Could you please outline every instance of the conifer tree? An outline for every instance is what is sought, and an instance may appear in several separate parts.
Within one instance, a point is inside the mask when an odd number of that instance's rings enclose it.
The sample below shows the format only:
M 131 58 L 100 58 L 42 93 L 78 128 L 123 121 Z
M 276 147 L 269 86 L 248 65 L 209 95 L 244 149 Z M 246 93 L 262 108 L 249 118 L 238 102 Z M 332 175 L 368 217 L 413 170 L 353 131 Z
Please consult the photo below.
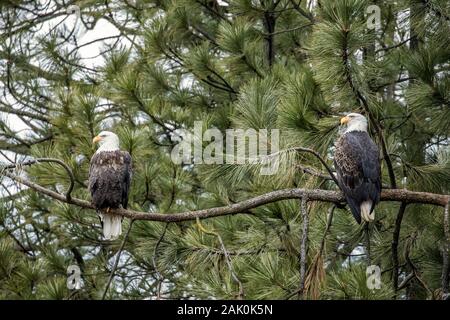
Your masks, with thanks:
M 345 204 L 304 199 L 275 201 L 231 215 L 179 222 L 123 219 L 124 232 L 118 240 L 104 241 L 96 211 L 67 201 L 61 201 L 23 184 L 25 180 L 73 199 L 90 200 L 87 184 L 89 161 L 95 150 L 91 139 L 104 128 L 119 134 L 122 149 L 131 153 L 134 162 L 129 207 L 136 212 L 168 214 L 231 205 L 273 191 L 292 188 L 339 190 L 320 158 L 332 169 L 333 145 L 339 133 L 339 117 L 347 112 L 362 112 L 369 120 L 370 134 L 381 150 L 383 189 L 398 188 L 441 195 L 450 194 L 449 2 L 444 0 L 367 1 L 363 0 L 310 1 L 292 0 L 184 0 L 73 1 L 45 0 L 0 2 L 0 263 L 0 299 L 9 299 L 353 299 L 441 299 L 448 296 L 450 240 L 448 206 L 383 200 L 376 208 L 376 221 L 367 227 L 356 223 Z M 242 164 L 174 163 L 172 151 L 200 121 L 202 132 L 215 127 L 225 136 L 227 129 L 279 130 L 279 150 L 274 157 L 279 167 L 273 175 L 261 175 L 262 160 Z M 93 42 L 104 44 L 93 66 L 83 49 L 90 46 L 82 38 L 109 24 L 118 33 Z M 367 266 L 378 266 L 381 271 L 381 287 L 374 289 L 367 285 Z M 68 266 L 80 267 L 81 287 L 73 288 L 68 281 Z M 301 149 L 313 149 L 318 157 Z M 206 151 L 208 140 L 200 146 Z

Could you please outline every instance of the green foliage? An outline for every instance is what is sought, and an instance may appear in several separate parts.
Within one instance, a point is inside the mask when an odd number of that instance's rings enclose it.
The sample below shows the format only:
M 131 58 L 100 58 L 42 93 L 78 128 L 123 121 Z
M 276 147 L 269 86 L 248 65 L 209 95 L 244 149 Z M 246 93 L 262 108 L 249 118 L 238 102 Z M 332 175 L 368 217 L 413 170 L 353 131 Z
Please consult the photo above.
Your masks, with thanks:
M 361 266 L 357 266 L 355 267 L 345 268 L 337 272 L 332 272 L 330 276 L 330 280 L 329 290 L 325 290 L 325 297 L 330 297 L 336 299 L 374 300 L 386 300 L 391 298 L 393 294 L 392 288 L 386 285 L 388 277 L 383 277 L 380 289 L 369 289 L 366 283 L 367 279 L 366 272 L 366 268 Z
M 122 149 L 129 151 L 133 159 L 133 175 L 129 204 L 130 209 L 146 212 L 172 213 L 229 205 L 267 192 L 287 188 L 338 190 L 317 158 L 294 149 L 301 146 L 316 150 L 332 169 L 333 145 L 339 133 L 339 117 L 348 112 L 361 112 L 371 117 L 370 133 L 379 146 L 381 142 L 374 123 L 380 128 L 399 188 L 447 194 L 450 190 L 449 133 L 450 127 L 448 1 L 375 1 L 382 11 L 379 31 L 367 28 L 367 8 L 373 2 L 362 0 L 321 1 L 318 7 L 310 1 L 234 0 L 226 1 L 167 0 L 155 2 L 83 1 L 79 29 L 62 23 L 49 28 L 47 17 L 66 16 L 66 9 L 52 1 L 48 8 L 37 8 L 30 2 L 17 7 L 1 3 L 0 18 L 0 121 L 0 163 L 48 156 L 63 160 L 75 175 L 73 197 L 90 200 L 87 184 L 89 161 L 95 150 L 91 139 L 103 129 L 118 133 Z M 215 299 L 238 299 L 240 282 L 247 299 L 297 299 L 300 281 L 299 258 L 303 224 L 299 200 L 281 200 L 236 215 L 202 220 L 203 229 L 193 222 L 170 223 L 134 221 L 106 299 L 194 298 Z M 326 233 L 331 204 L 308 202 L 309 221 L 306 299 L 434 299 L 442 290 L 443 208 L 409 203 L 403 218 L 398 243 L 399 283 L 414 275 L 398 292 L 393 289 L 393 236 L 400 204 L 382 201 L 376 208 L 376 221 L 370 225 L 370 264 L 379 265 L 383 274 L 381 290 L 369 290 L 367 284 L 368 248 L 363 227 L 356 223 L 347 208 L 335 207 L 331 225 Z M 3 176 L 0 166 L 0 299 L 101 299 L 123 237 L 113 241 L 102 240 L 100 223 L 94 211 L 52 200 Z M 182 130 L 192 130 L 196 121 L 202 121 L 202 133 L 213 127 L 225 135 L 227 129 L 254 130 L 279 129 L 279 151 L 268 149 L 279 168 L 272 176 L 260 174 L 267 158 L 260 156 L 243 164 L 175 164 L 170 157 L 173 147 L 184 138 Z M 41 163 L 13 169 L 13 173 L 64 195 L 71 181 L 63 167 L 53 163 Z M 80 33 L 90 17 L 96 23 L 111 23 L 118 32 L 102 42 L 100 59 L 87 59 L 84 49 L 90 48 Z M 67 289 L 67 266 L 79 265 L 82 276 L 81 290 Z M 381 157 L 383 186 L 389 185 L 385 154 Z M 123 228 L 127 230 L 131 221 L 124 219 Z M 28 129 L 22 130 L 13 127 L 18 123 Z M 228 156 L 224 141 L 223 156 Z M 210 143 L 203 140 L 203 150 Z

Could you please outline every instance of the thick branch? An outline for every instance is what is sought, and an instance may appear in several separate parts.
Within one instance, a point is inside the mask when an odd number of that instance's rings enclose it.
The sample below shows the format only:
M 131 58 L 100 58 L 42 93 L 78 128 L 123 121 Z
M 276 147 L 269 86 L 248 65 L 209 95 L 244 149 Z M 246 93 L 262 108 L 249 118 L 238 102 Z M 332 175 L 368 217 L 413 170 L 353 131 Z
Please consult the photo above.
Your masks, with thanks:
M 143 220 L 169 222 L 176 222 L 194 220 L 198 218 L 202 219 L 235 214 L 245 213 L 250 209 L 278 201 L 290 199 L 300 199 L 307 196 L 308 201 L 318 201 L 334 203 L 343 203 L 345 200 L 343 195 L 340 191 L 336 191 L 317 189 L 299 189 L 284 189 L 271 192 L 227 206 L 199 210 L 168 214 L 120 209 L 111 209 L 110 213 L 137 220 Z M 381 194 L 381 201 L 396 201 L 410 203 L 430 204 L 444 207 L 450 199 L 450 195 L 436 194 L 424 192 L 417 192 L 404 189 L 392 189 L 388 190 L 383 190 Z M 11 179 L 35 190 L 40 193 L 65 203 L 76 205 L 83 208 L 96 210 L 90 202 L 75 198 L 67 200 L 65 196 L 56 192 L 43 187 L 24 178 L 15 175 L 5 170 L 3 174 Z

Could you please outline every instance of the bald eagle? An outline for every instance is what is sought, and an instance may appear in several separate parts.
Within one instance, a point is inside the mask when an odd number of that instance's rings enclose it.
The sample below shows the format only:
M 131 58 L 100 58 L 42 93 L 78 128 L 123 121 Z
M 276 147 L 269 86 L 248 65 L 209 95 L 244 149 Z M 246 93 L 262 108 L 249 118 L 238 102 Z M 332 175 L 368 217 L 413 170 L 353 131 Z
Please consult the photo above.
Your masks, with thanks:
M 340 188 L 343 192 L 353 215 L 357 222 L 361 224 L 361 216 L 365 222 L 373 221 L 375 217 L 374 209 L 380 198 L 381 189 L 380 166 L 379 153 L 378 148 L 369 135 L 367 131 L 367 120 L 363 115 L 356 113 L 351 113 L 341 119 L 341 125 L 346 125 L 344 132 L 338 140 L 335 145 L 334 163 Z
M 108 240 L 117 238 L 122 232 L 122 217 L 110 214 L 109 213 L 110 208 L 127 208 L 130 184 L 132 175 L 131 166 L 131 157 L 129 152 L 119 150 L 119 139 L 117 135 L 108 131 L 102 131 L 93 139 L 93 143 L 99 143 L 99 147 L 93 156 L 90 163 L 89 178 L 89 190 L 91 194 L 93 204 L 97 210 L 102 225 L 104 238 Z

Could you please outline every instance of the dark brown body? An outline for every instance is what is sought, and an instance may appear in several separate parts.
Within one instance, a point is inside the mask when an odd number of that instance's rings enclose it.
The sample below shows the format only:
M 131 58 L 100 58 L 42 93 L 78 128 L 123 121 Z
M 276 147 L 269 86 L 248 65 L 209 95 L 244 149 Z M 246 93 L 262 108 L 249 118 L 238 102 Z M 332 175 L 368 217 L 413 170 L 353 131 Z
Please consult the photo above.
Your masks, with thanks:
M 94 154 L 91 160 L 89 175 L 89 188 L 92 198 L 92 202 L 97 209 L 112 208 L 118 208 L 121 206 L 127 209 L 129 191 L 131 179 L 131 155 L 127 152 L 118 150 L 116 151 L 104 151 Z
M 372 204 L 370 211 L 372 212 L 375 206 L 379 201 L 381 190 L 381 173 L 378 148 L 366 131 L 352 131 L 342 135 L 336 143 L 336 148 L 334 157 L 334 161 L 339 185 L 345 196 L 352 213 L 358 223 L 361 223 L 361 204 L 369 200 Z

